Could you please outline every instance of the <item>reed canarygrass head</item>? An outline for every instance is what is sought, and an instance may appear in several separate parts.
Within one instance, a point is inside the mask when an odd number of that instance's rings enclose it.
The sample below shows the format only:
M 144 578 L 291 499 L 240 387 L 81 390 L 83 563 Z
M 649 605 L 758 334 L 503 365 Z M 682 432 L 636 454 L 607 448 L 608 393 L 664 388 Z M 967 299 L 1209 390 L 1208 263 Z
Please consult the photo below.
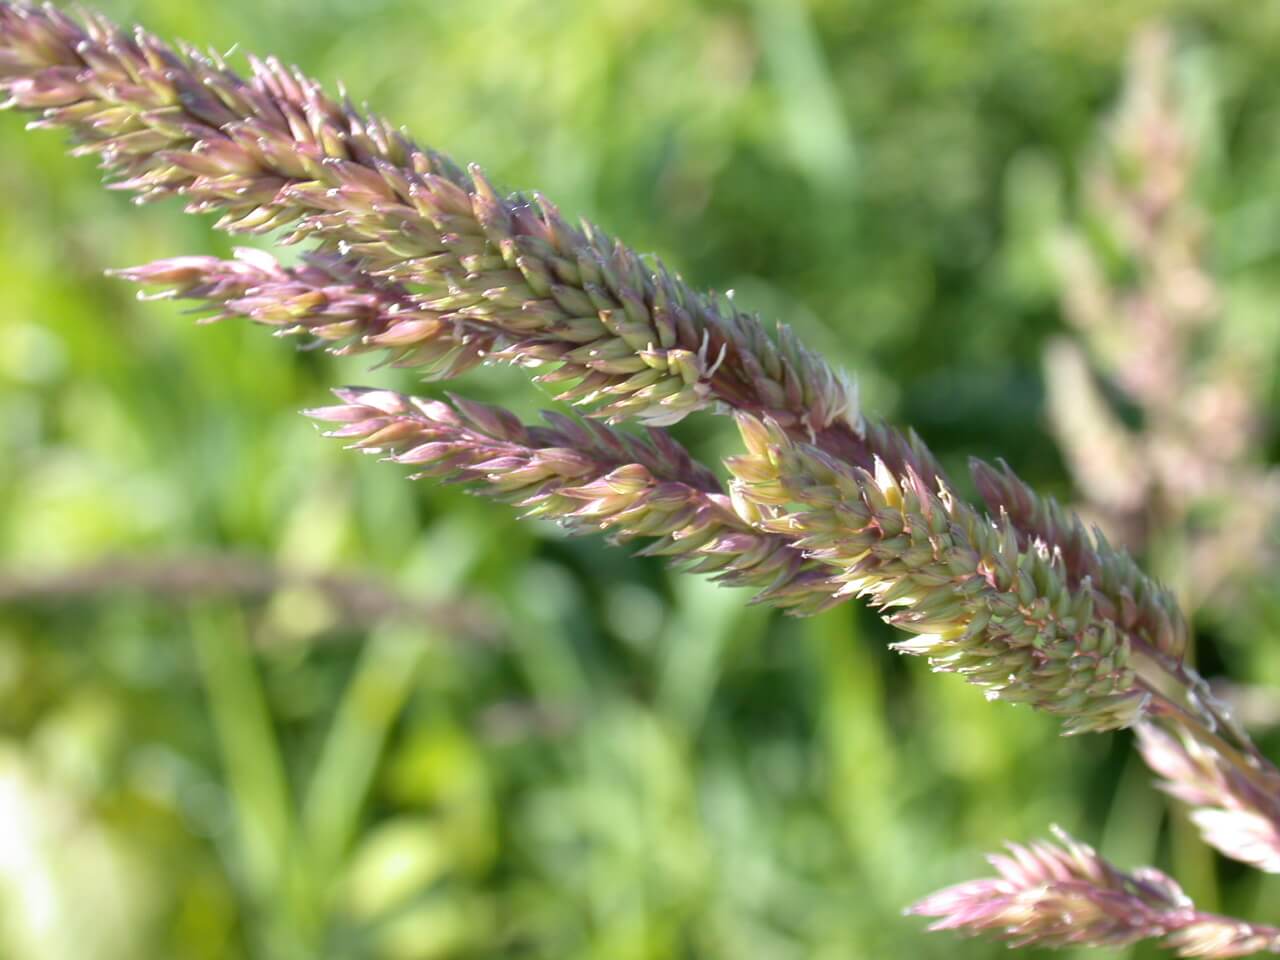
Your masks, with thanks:
M 1008 853 L 989 856 L 996 877 L 970 881 L 936 892 L 910 907 L 907 913 L 936 918 L 929 929 L 996 936 L 1013 946 L 1066 947 L 1072 946 L 1117 947 L 1155 938 L 1182 957 L 1230 958 L 1280 950 L 1280 930 L 1199 911 L 1174 880 L 1150 866 L 1125 873 L 1057 827 L 1053 831 L 1058 843 L 1009 844 Z
M 278 336 L 309 336 L 337 355 L 381 351 L 386 364 L 417 367 L 427 380 L 443 380 L 458 376 L 493 355 L 500 336 L 490 328 L 423 309 L 403 285 L 372 276 L 344 258 L 320 253 L 307 254 L 299 266 L 285 267 L 264 250 L 238 249 L 233 259 L 196 256 L 171 258 L 131 269 L 115 271 L 115 275 L 158 291 L 150 297 L 192 300 L 208 323 L 238 316 L 273 328 Z
M 758 409 L 809 432 L 857 429 L 859 416 L 847 381 L 782 327 L 775 337 L 723 297 L 698 293 L 656 261 L 647 261 L 588 223 L 574 227 L 540 195 L 501 197 L 475 165 L 465 173 L 443 156 L 419 147 L 384 121 L 327 98 L 315 82 L 273 60 L 252 60 L 252 75 L 241 79 L 220 58 L 172 48 L 140 30 L 128 34 L 102 18 L 87 14 L 83 24 L 52 8 L 7 4 L 0 10 L 0 83 L 10 106 L 39 112 L 35 126 L 66 128 L 78 142 L 76 153 L 98 155 L 115 177 L 113 185 L 146 200 L 181 195 L 193 212 L 219 212 L 221 228 L 255 234 L 289 226 L 293 242 L 311 238 L 381 277 L 413 285 L 419 309 L 455 320 L 469 320 L 519 343 L 524 359 L 556 367 L 544 380 L 573 383 L 562 397 L 591 405 L 603 416 L 669 424 L 716 402 Z
M 1219 123 L 1189 83 L 1174 31 L 1154 23 L 1135 36 L 1121 96 L 1083 170 L 1079 226 L 1063 229 L 1055 245 L 1062 311 L 1076 336 L 1055 338 L 1044 356 L 1049 418 L 1082 496 L 1082 508 L 1133 550 L 1175 539 L 1184 543 L 1182 598 L 1188 608 L 1227 612 L 1275 562 L 1274 536 L 1280 512 L 1280 476 L 1261 461 L 1274 358 L 1256 347 L 1256 335 L 1237 299 L 1214 274 L 1215 247 L 1203 201 L 1217 191 L 1214 150 L 1201 149 L 1202 130 Z
M 741 513 L 761 528 L 793 538 L 809 554 L 836 568 L 847 595 L 859 595 L 886 612 L 886 620 L 916 637 L 895 645 L 901 652 L 927 656 L 934 670 L 957 673 L 984 688 L 989 698 L 1028 703 L 1064 718 L 1067 733 L 1127 727 L 1141 715 L 1148 699 L 1129 664 L 1130 642 L 1113 621 L 1095 617 L 1094 593 L 1087 579 L 1075 588 L 1067 581 L 1061 557 L 1038 542 L 1024 548 L 1007 517 L 994 522 L 959 500 L 944 486 L 931 487 L 912 471 L 896 474 L 881 461 L 872 472 L 840 463 L 813 446 L 795 441 L 775 426 L 743 415 L 739 422 L 747 453 L 728 460 Z
M 665 557 L 687 572 L 710 573 L 725 584 L 756 588 L 758 600 L 804 614 L 815 613 L 840 601 L 829 567 L 807 558 L 788 538 L 756 530 L 737 516 L 717 479 L 665 433 L 652 429 L 644 439 L 599 424 L 547 412 L 545 426 L 526 426 L 506 410 L 455 397 L 448 403 L 406 396 L 388 391 L 346 388 L 335 391 L 342 404 L 308 411 L 313 418 L 338 424 L 327 435 L 350 441 L 351 447 L 415 468 L 416 475 L 465 484 L 474 491 L 522 508 L 527 517 L 553 520 L 572 533 L 604 532 L 620 543 L 644 537 L 653 541 L 640 552 Z
M 309 411 L 354 448 L 508 503 L 575 533 L 597 531 L 716 578 L 794 613 L 814 613 L 858 595 L 913 637 L 895 646 L 982 687 L 989 698 L 1033 705 L 1061 718 L 1066 733 L 1110 730 L 1149 720 L 1172 732 L 1143 726 L 1142 751 L 1173 793 L 1195 806 L 1207 839 L 1228 854 L 1270 870 L 1280 831 L 1280 775 L 1184 660 L 1191 632 L 1171 595 L 1107 540 L 1002 467 L 972 466 L 987 514 L 962 500 L 920 437 L 864 416 L 850 382 L 782 325 L 773 330 L 723 296 L 696 291 L 658 261 L 639 255 L 589 223 L 572 224 L 539 194 L 500 194 L 477 167 L 462 168 L 379 118 L 327 97 L 312 79 L 273 60 L 255 60 L 243 78 L 217 56 L 171 47 L 142 31 L 124 32 L 103 18 L 0 1 L 0 85 L 9 106 L 36 114 L 33 126 L 67 129 L 81 154 L 97 155 L 119 188 L 143 201 L 180 196 L 190 212 L 219 214 L 218 227 L 240 234 L 287 230 L 281 242 L 305 246 L 300 264 L 286 267 L 268 253 L 241 250 L 233 259 L 178 257 L 121 272 L 126 279 L 188 302 L 208 319 L 245 318 L 285 335 L 306 335 L 338 354 L 373 352 L 441 381 L 487 361 L 526 365 L 598 420 L 548 414 L 545 425 L 529 426 L 505 410 L 462 399 L 433 400 L 370 388 L 340 388 L 337 404 Z M 1228 957 L 1278 947 L 1276 931 L 1196 911 L 1171 879 L 1150 869 L 1124 874 L 1063 834 L 1060 846 L 1015 847 L 995 864 L 1001 876 L 936 893 L 912 910 L 941 918 L 934 927 L 994 933 L 1019 944 L 1117 944 L 1155 937 L 1187 956 Z M 660 428 L 702 411 L 736 417 L 745 452 L 728 460 L 729 490 Z M 645 425 L 643 436 L 610 425 L 625 419 Z
M 1181 730 L 1172 732 L 1147 724 L 1137 726 L 1138 746 L 1148 766 L 1163 778 L 1157 785 L 1164 791 L 1192 808 L 1191 817 L 1206 842 L 1227 856 L 1269 873 L 1280 873 L 1280 776 L 1265 767 L 1243 767 L 1229 762 L 1219 751 Z

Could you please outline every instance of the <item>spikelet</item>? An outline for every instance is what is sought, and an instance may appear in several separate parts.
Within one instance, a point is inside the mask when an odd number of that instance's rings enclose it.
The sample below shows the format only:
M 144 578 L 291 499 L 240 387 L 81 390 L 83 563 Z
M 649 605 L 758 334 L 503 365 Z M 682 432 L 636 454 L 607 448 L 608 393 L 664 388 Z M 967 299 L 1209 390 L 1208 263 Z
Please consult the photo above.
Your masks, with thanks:
M 1007 516 L 1027 543 L 1039 542 L 1059 555 L 1069 580 L 1077 585 L 1088 580 L 1093 589 L 1096 614 L 1113 622 L 1134 639 L 1178 662 L 1185 655 L 1191 631 L 1170 591 L 1143 573 L 1127 552 L 1113 547 L 1099 531 L 1088 532 L 1079 519 L 1052 499 L 1039 496 L 1002 462 L 996 468 L 977 460 L 971 462 L 971 475 L 989 511 Z

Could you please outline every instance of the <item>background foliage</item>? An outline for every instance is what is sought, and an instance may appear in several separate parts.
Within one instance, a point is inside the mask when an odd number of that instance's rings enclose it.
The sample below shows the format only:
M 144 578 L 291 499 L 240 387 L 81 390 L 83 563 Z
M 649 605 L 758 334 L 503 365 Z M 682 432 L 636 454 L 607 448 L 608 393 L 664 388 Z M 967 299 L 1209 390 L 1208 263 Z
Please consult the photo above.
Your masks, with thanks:
M 380 957 L 735 958 L 996 956 L 1005 948 L 926 935 L 898 910 L 926 891 L 979 873 L 978 852 L 1059 822 L 1119 863 L 1169 866 L 1199 904 L 1277 922 L 1277 883 L 1214 861 L 1151 788 L 1124 735 L 1061 740 L 1051 719 L 984 701 L 970 688 L 887 653 L 888 631 L 852 604 L 805 622 L 745 607 L 742 596 L 534 523 L 322 443 L 295 410 L 325 402 L 327 385 L 348 381 L 414 389 L 409 375 L 303 352 L 236 323 L 197 328 L 171 304 L 142 305 L 102 271 L 177 253 L 228 253 L 228 240 L 168 205 L 139 210 L 99 187 L 91 164 L 66 158 L 61 140 L 0 121 L 0 329 L 0 941 L 6 957 Z M 1224 321 L 1274 370 L 1280 281 L 1280 105 L 1272 81 L 1280 50 L 1280 6 L 1253 2 L 871 0 L 490 0 L 240 0 L 213 5 L 101 0 L 104 13 L 204 45 L 276 53 L 409 125 L 419 137 L 664 256 L 698 284 L 728 288 L 858 374 L 868 408 L 915 426 L 959 476 L 966 455 L 1003 456 L 1030 481 L 1069 498 L 1064 468 L 1044 423 L 1039 354 L 1062 323 L 1047 249 L 1074 213 L 1083 162 L 1120 82 L 1126 45 L 1140 24 L 1165 15 L 1179 32 L 1178 66 L 1203 158 L 1197 197 L 1212 215 L 1211 264 L 1225 296 Z M 1280 684 L 1280 612 L 1270 571 L 1199 625 L 1207 670 L 1265 688 Z M 528 412 L 547 403 L 518 372 L 488 370 L 467 376 L 466 392 Z M 733 444 L 723 426 L 698 420 L 678 432 L 709 457 Z M 357 597 L 344 606 L 308 577 L 340 575 Z M 390 618 L 372 591 L 393 591 L 408 602 Z

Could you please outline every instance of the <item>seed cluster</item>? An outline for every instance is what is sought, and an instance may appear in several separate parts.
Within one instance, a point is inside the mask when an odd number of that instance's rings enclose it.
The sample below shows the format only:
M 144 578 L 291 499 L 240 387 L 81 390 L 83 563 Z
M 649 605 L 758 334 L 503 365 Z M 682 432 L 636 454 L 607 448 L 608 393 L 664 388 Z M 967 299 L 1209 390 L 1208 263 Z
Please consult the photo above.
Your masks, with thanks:
M 1157 785 L 1164 791 L 1192 808 L 1191 817 L 1205 841 L 1227 856 L 1269 873 L 1280 873 L 1280 776 L 1272 769 L 1252 765 L 1244 767 L 1228 762 L 1224 756 L 1182 731 L 1171 733 L 1150 724 L 1139 724 L 1136 728 L 1139 749 L 1148 766 L 1163 778 Z
M 932 894 L 909 909 L 909 913 L 938 918 L 930 929 L 995 934 L 1015 946 L 1066 947 L 1074 945 L 1124 946 L 1155 937 L 1182 957 L 1240 957 L 1262 952 L 1280 953 L 1280 929 L 1198 911 L 1176 882 L 1161 871 L 1147 866 L 1126 874 L 1059 828 L 1053 830 L 1058 843 L 1009 844 L 1008 854 L 988 857 L 999 876 L 966 882 Z
M 666 434 L 653 430 L 643 439 L 591 421 L 579 421 L 554 413 L 545 414 L 548 426 L 526 426 L 506 410 L 455 397 L 447 404 L 380 390 L 342 389 L 335 392 L 343 404 L 309 411 L 313 418 L 340 424 L 327 435 L 350 440 L 353 447 L 417 469 L 417 476 L 462 483 L 481 493 L 523 508 L 526 516 L 552 519 L 574 533 L 607 531 L 616 541 L 653 538 L 642 554 L 664 556 L 684 571 L 713 574 L 724 584 L 756 588 L 757 599 L 799 614 L 815 613 L 840 601 L 828 566 L 805 558 L 788 538 L 756 530 L 738 517 L 715 477 L 698 464 Z
M 886 613 L 886 621 L 917 636 L 894 646 L 903 652 L 927 656 L 934 670 L 956 673 L 985 688 L 990 698 L 1029 703 L 1065 718 L 1066 733 L 1122 728 L 1140 717 L 1147 700 L 1129 664 L 1130 642 L 1113 621 L 1095 616 L 1094 591 L 1088 576 L 1074 588 L 1068 581 L 1060 555 L 1039 542 L 1025 548 L 1008 518 L 991 521 L 939 486 L 931 488 L 915 473 L 895 474 L 881 462 L 873 472 L 839 463 L 819 449 L 794 440 L 775 426 L 742 414 L 738 419 L 748 454 L 727 461 L 736 478 L 733 490 L 742 515 L 761 528 L 791 537 L 806 553 L 838 568 L 847 594 L 858 594 Z
M 644 259 L 589 224 L 573 227 L 544 197 L 499 196 L 477 166 L 464 173 L 447 158 L 418 146 L 385 121 L 329 99 L 314 81 L 274 60 L 253 60 L 251 77 L 243 80 L 216 56 L 172 48 L 141 30 L 129 34 L 91 14 L 83 25 L 55 9 L 6 4 L 0 10 L 0 84 L 11 106 L 40 113 L 34 126 L 68 129 L 78 142 L 77 153 L 98 155 L 116 178 L 114 185 L 148 200 L 181 195 L 192 212 L 218 212 L 224 229 L 255 234 L 290 226 L 293 242 L 309 238 L 379 277 L 410 285 L 415 307 L 446 321 L 449 339 L 500 335 L 515 341 L 525 362 L 554 364 L 546 381 L 573 383 L 562 397 L 593 406 L 602 415 L 668 425 L 713 402 L 759 410 L 808 433 L 833 430 L 856 445 L 857 408 L 847 381 L 782 327 L 775 336 L 724 298 L 695 292 L 660 263 Z M 422 325 L 416 343 L 431 339 L 435 332 Z
M 997 468 L 975 460 L 971 465 L 971 474 L 989 510 L 1006 517 L 1025 542 L 1040 542 L 1060 556 L 1063 569 L 1071 583 L 1089 582 L 1094 592 L 1094 605 L 1097 615 L 1113 623 L 1137 643 L 1172 660 L 1181 661 L 1189 646 L 1190 628 L 1170 591 L 1143 573 L 1128 553 L 1113 547 L 1099 530 L 1087 531 L 1077 516 L 1050 499 L 1041 497 L 1002 463 Z

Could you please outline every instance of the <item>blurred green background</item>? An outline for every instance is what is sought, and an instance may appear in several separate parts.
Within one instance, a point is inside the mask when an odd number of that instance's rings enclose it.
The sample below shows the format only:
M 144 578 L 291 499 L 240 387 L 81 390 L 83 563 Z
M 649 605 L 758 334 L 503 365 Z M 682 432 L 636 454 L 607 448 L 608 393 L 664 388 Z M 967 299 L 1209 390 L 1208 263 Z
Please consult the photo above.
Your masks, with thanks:
M 1167 810 L 1123 735 L 1060 739 L 1052 719 L 1001 704 L 886 651 L 892 634 L 854 604 L 805 622 L 744 606 L 745 596 L 539 524 L 344 451 L 297 414 L 340 382 L 415 388 L 411 374 L 328 358 L 236 323 L 197 327 L 172 304 L 141 304 L 102 271 L 181 253 L 229 253 L 232 243 L 171 204 L 138 209 L 101 188 L 91 162 L 66 159 L 61 138 L 0 117 L 0 576 L 0 956 L 19 958 L 735 958 L 994 958 L 1004 947 L 929 933 L 900 909 L 929 890 L 982 873 L 981 853 L 1060 823 L 1127 867 L 1150 861 L 1172 870 L 1202 906 L 1280 921 L 1280 885 L 1213 858 Z M 729 289 L 859 375 L 868 409 L 917 428 L 959 477 L 967 455 L 1002 456 L 1034 484 L 1070 499 L 1068 476 L 1045 424 L 1040 358 L 1045 339 L 1064 328 L 1046 239 L 1074 218 L 1081 165 L 1120 86 L 1127 43 L 1140 25 L 1163 16 L 1178 30 L 1178 74 L 1193 95 L 1203 160 L 1197 195 L 1213 216 L 1212 265 L 1235 323 L 1272 365 L 1280 290 L 1280 3 L 1041 0 L 485 0 L 226 0 L 220 4 L 100 0 L 102 12 L 205 47 L 274 52 L 410 127 L 417 136 L 515 187 L 535 187 L 706 285 Z M 1206 669 L 1264 689 L 1280 684 L 1274 572 L 1225 614 L 1200 623 Z M 529 413 L 548 402 L 516 370 L 481 370 L 454 388 Z M 703 417 L 676 432 L 707 458 L 732 448 L 728 425 Z

